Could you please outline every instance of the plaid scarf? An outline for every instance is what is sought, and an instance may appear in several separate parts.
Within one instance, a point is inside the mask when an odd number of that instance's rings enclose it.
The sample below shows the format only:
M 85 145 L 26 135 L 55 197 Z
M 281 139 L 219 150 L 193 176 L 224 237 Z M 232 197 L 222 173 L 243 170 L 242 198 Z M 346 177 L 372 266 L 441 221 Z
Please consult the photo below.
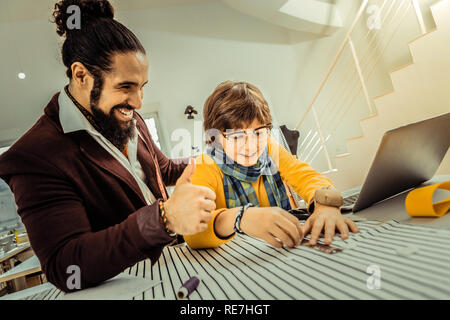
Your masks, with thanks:
M 291 207 L 288 196 L 277 167 L 269 156 L 267 146 L 255 165 L 251 167 L 245 167 L 235 162 L 230 158 L 226 154 L 222 149 L 210 147 L 207 152 L 214 160 L 224 174 L 223 181 L 226 202 L 227 208 L 232 208 L 251 203 L 255 206 L 259 206 L 259 202 L 252 184 L 262 175 L 264 184 L 270 205 L 271 206 L 277 206 L 289 211 Z

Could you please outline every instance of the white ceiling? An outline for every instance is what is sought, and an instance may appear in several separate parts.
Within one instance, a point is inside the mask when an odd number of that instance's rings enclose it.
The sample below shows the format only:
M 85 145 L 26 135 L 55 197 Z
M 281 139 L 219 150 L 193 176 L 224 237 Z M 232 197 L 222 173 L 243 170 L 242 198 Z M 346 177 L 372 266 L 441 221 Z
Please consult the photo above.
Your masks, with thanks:
M 308 32 L 321 35 L 331 35 L 343 26 L 338 8 L 335 4 L 327 2 L 314 0 L 225 0 L 221 0 L 231 7 L 244 13 L 270 23 L 293 30 Z
M 53 7 L 58 0 L 0 0 L 0 23 L 15 21 L 21 21 L 40 20 L 50 18 Z M 199 3 L 212 0 L 109 0 L 114 7 L 117 14 L 124 10 L 140 10 L 156 8 L 161 8 Z
M 55 25 L 49 22 L 51 18 L 51 13 L 56 0 L 0 0 L 0 40 L 1 45 L 0 74 L 0 110 L 3 114 L 0 118 L 0 147 L 7 145 L 28 130 L 42 114 L 43 108 L 55 92 L 59 91 L 66 82 L 65 69 L 61 62 L 60 51 L 61 39 L 57 36 Z M 255 19 L 228 8 L 218 0 L 110 0 L 116 9 L 116 16 L 127 25 L 127 20 L 120 19 L 120 12 L 139 12 L 146 10 L 185 6 L 191 10 L 190 6 L 201 9 L 203 5 L 218 4 L 214 8 L 213 15 L 199 25 L 197 21 L 193 21 L 195 28 L 204 28 L 205 23 L 213 23 L 214 16 L 221 17 L 221 12 L 226 11 L 226 15 L 231 23 L 242 21 L 246 19 Z M 274 41 L 274 45 L 280 45 L 284 41 L 274 35 L 286 30 L 280 27 L 273 27 L 267 22 L 254 22 L 255 30 L 262 30 L 262 34 L 258 35 L 255 42 Z M 240 39 L 223 39 L 228 40 L 243 41 L 246 37 L 255 35 L 254 31 L 243 33 Z M 20 80 L 17 76 L 23 70 L 27 76 L 26 80 Z M 235 24 L 233 34 L 240 34 L 239 24 Z M 220 38 L 224 32 L 220 31 L 215 37 Z M 266 35 L 268 29 L 275 31 L 270 35 Z M 179 32 L 191 32 L 187 28 Z M 206 29 L 203 34 L 210 35 Z
M 209 0 L 131 0 L 133 1 L 125 0 L 111 0 L 111 2 L 116 9 L 117 10 L 137 10 L 144 9 L 161 8 L 165 8 L 173 6 L 188 5 L 197 3 L 206 2 Z

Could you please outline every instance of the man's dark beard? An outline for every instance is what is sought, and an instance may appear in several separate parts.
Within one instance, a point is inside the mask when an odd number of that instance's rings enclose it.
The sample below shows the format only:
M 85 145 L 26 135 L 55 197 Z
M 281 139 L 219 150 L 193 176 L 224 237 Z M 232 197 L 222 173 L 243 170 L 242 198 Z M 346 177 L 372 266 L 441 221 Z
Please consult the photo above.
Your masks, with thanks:
M 90 104 L 93 117 L 96 123 L 101 130 L 101 134 L 122 152 L 124 151 L 129 140 L 135 137 L 135 124 L 133 119 L 127 122 L 125 129 L 121 126 L 124 122 L 118 120 L 114 114 L 115 109 L 124 108 L 131 110 L 135 109 L 127 104 L 122 104 L 114 106 L 110 111 L 109 115 L 104 113 L 103 111 L 98 108 L 98 101 L 100 97 L 103 79 L 95 79 L 93 88 L 90 94 L 91 98 Z

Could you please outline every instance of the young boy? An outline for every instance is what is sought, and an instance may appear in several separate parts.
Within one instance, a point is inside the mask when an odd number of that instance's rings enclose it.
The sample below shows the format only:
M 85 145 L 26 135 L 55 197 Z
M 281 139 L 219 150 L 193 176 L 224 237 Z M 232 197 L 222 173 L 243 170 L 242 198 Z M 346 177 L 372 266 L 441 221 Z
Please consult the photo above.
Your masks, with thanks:
M 271 124 L 272 120 L 267 102 L 258 88 L 248 83 L 227 81 L 219 85 L 207 100 L 204 107 L 204 128 L 206 132 L 208 148 L 207 153 L 196 158 L 196 168 L 191 180 L 193 184 L 206 186 L 216 193 L 216 209 L 212 213 L 213 217 L 208 223 L 207 231 L 184 237 L 187 243 L 192 248 L 216 247 L 232 239 L 236 232 L 241 232 L 264 240 L 275 247 L 294 247 L 299 245 L 305 235 L 311 232 L 310 244 L 315 244 L 320 234 L 324 228 L 325 244 L 331 244 L 336 228 L 340 232 L 342 240 L 348 238 L 349 229 L 353 232 L 360 232 L 353 221 L 341 215 L 339 207 L 332 203 L 314 201 L 317 189 L 327 193 L 328 197 L 340 197 L 329 178 L 312 169 L 309 164 L 297 159 L 275 141 L 270 135 Z M 288 212 L 291 207 L 284 183 L 288 184 L 309 204 L 308 209 L 312 214 L 302 227 L 298 219 Z

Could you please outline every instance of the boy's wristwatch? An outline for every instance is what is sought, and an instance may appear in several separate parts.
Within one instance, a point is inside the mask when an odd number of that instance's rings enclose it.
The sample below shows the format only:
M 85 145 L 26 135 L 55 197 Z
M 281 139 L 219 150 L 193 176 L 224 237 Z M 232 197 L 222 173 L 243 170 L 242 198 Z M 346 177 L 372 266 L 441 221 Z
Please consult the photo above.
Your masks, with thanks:
M 236 217 L 234 229 L 235 234 L 236 233 L 243 234 L 245 233 L 241 230 L 240 226 L 243 214 L 249 207 L 253 207 L 253 203 L 249 203 L 245 205 L 237 212 Z
M 328 188 L 323 188 L 315 190 L 315 195 L 311 204 L 308 208 L 308 212 L 311 214 L 313 213 L 315 206 L 316 203 L 323 205 L 336 207 L 339 208 L 343 205 L 343 198 L 341 194 L 338 190 L 333 188 L 327 187 Z

